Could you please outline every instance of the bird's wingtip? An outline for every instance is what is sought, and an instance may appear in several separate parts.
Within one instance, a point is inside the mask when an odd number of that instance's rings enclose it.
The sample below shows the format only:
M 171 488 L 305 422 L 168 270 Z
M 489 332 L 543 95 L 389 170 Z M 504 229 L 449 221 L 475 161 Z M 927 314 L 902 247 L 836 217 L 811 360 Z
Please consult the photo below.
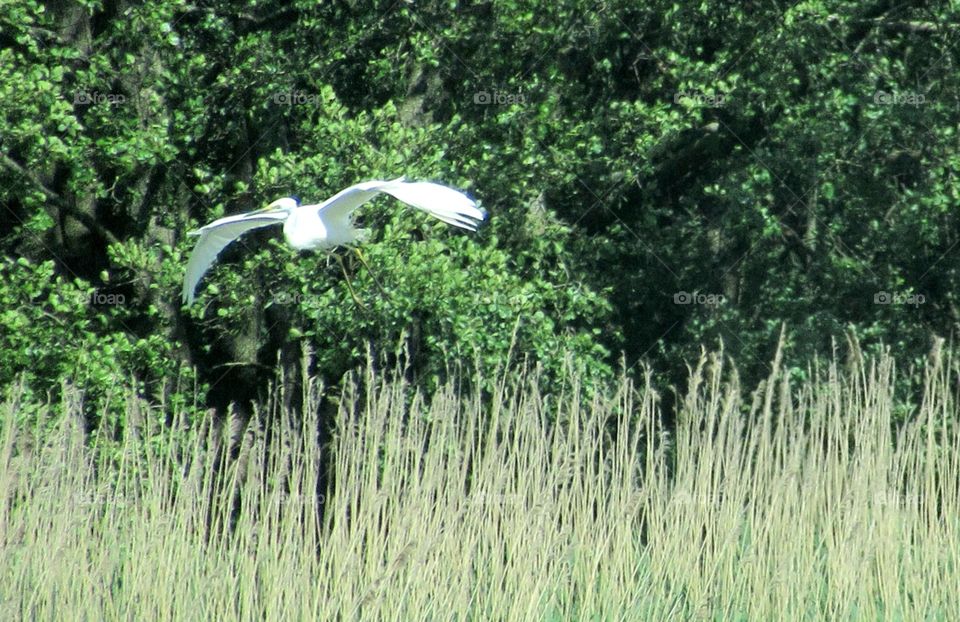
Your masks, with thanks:
M 189 287 L 186 279 L 181 290 L 181 301 L 183 305 L 189 307 L 194 302 L 195 296 L 195 284 L 193 288 Z

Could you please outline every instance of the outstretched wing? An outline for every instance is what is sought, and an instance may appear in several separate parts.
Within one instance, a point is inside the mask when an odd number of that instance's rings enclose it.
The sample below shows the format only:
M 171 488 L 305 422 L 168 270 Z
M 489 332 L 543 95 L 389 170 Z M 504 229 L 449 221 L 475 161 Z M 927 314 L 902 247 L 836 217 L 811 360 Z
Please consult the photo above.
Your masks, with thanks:
M 280 223 L 287 219 L 287 214 L 282 212 L 270 213 L 261 213 L 253 212 L 221 218 L 189 234 L 200 238 L 193 250 L 187 264 L 183 285 L 182 301 L 189 306 L 194 300 L 196 286 L 219 254 L 226 246 L 246 232 L 250 230 Z
M 386 193 L 409 205 L 424 211 L 449 224 L 473 231 L 485 217 L 484 212 L 476 207 L 476 203 L 464 194 L 451 188 L 430 182 L 405 182 L 403 177 L 390 181 L 370 181 L 357 184 L 345 189 L 318 206 L 318 211 L 323 219 L 329 222 L 348 225 L 350 213 L 380 193 Z
M 476 206 L 475 202 L 463 193 L 445 186 L 429 182 L 402 182 L 390 184 L 381 188 L 382 191 L 409 205 L 426 212 L 448 224 L 469 230 L 475 231 L 480 222 L 485 219 L 485 213 Z
M 392 184 L 402 183 L 405 178 L 401 177 L 391 181 L 383 181 L 375 180 L 355 184 L 339 192 L 316 207 L 317 211 L 326 222 L 346 228 L 350 226 L 350 214 L 363 204 L 369 201 L 381 192 L 383 188 Z

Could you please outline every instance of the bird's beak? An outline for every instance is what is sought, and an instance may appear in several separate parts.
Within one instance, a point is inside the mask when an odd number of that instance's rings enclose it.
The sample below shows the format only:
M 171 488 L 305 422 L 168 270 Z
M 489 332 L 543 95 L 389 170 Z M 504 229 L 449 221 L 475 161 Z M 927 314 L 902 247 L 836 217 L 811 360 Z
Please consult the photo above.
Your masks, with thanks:
M 278 200 L 273 202 L 266 207 L 249 213 L 253 214 L 264 213 L 278 210 L 280 200 Z

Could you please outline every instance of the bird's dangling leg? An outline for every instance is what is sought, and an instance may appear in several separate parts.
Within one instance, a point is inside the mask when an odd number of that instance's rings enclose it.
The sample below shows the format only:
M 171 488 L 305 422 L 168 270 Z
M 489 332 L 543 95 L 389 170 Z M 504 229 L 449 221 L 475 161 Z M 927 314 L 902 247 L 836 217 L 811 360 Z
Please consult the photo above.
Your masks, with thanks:
M 345 278 L 345 282 L 352 297 L 357 305 L 365 312 L 369 312 L 369 310 L 365 304 L 360 300 L 353 286 L 347 270 L 342 258 L 338 253 L 333 253 L 333 255 L 340 266 Z
M 388 297 L 385 291 L 376 275 L 364 258 L 362 253 L 359 247 L 352 247 L 361 263 L 369 272 L 374 283 L 384 298 Z

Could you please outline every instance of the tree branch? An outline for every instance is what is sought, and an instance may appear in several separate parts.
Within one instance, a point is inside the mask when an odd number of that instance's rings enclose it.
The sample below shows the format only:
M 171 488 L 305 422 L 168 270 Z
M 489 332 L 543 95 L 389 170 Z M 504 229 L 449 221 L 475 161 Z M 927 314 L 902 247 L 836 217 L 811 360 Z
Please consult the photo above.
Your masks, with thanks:
M 78 209 L 59 194 L 45 185 L 38 177 L 13 159 L 4 154 L 0 154 L 0 162 L 4 167 L 27 180 L 40 189 L 49 201 L 69 216 L 83 224 L 87 229 L 111 243 L 120 243 L 119 239 L 111 232 L 98 223 L 94 218 Z

